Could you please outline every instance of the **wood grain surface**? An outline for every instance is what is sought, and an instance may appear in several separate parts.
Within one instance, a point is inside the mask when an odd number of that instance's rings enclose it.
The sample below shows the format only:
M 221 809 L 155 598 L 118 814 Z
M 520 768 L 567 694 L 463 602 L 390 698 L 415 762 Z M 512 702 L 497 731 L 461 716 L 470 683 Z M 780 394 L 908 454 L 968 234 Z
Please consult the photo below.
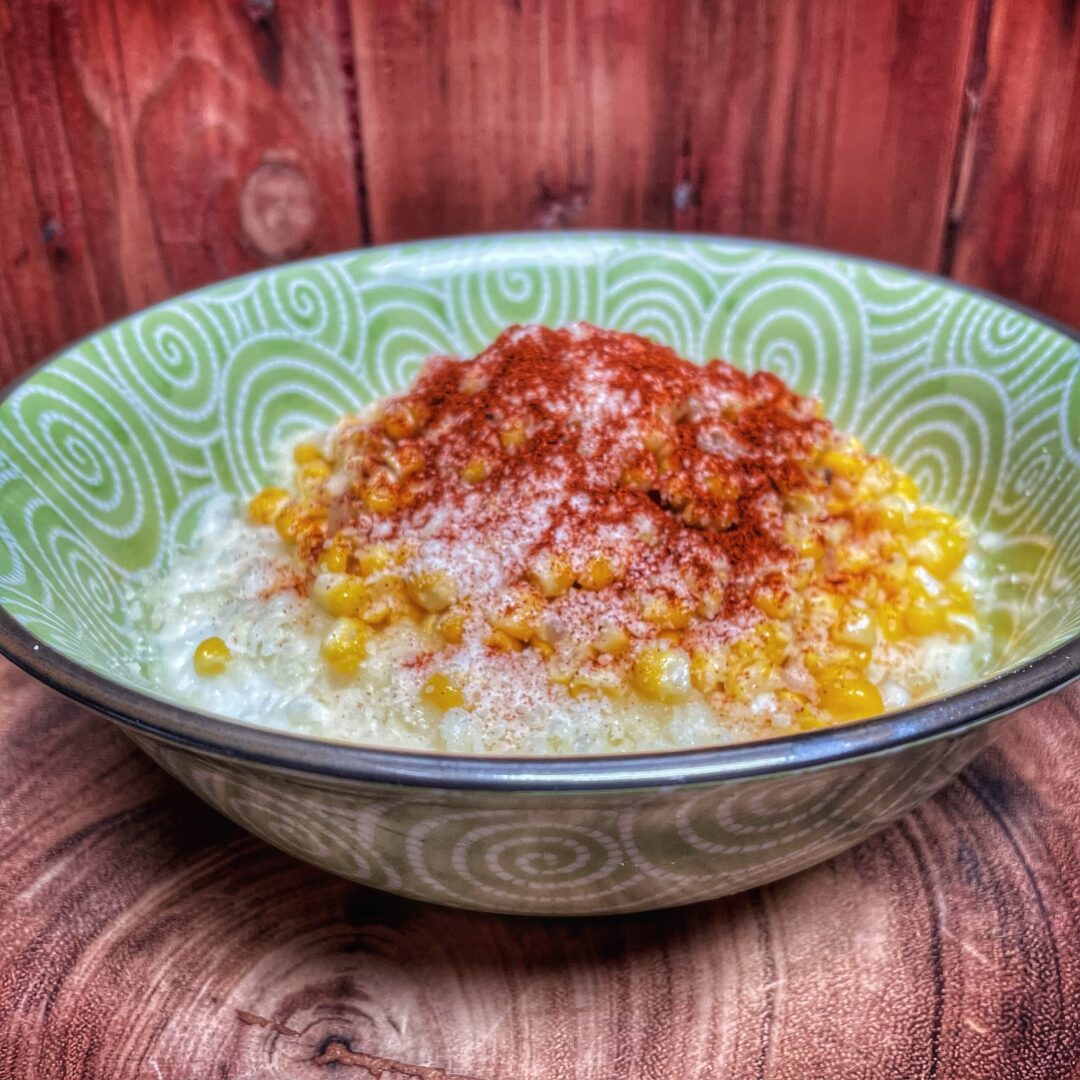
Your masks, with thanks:
M 1080 78 L 1080 18 L 1073 0 L 606 0 L 379 0 L 0 0 L 0 381 L 104 321 L 205 281 L 306 253 L 469 230 L 578 227 L 642 227 L 721 231 L 814 243 L 951 273 L 1080 324 Z
M 5 664 L 0 669 L 0 1072 L 4 1080 L 173 1080 L 350 1077 L 499 1080 L 588 1080 L 684 1078 L 1043 1078 L 1075 1076 L 1080 1053 L 1080 855 L 1075 813 L 1080 800 L 1080 694 L 1074 691 L 1030 710 L 939 797 L 878 837 L 820 868 L 746 895 L 669 912 L 596 920 L 538 920 L 470 914 L 394 898 L 326 876 L 245 835 L 168 779 L 107 722 L 69 703 Z

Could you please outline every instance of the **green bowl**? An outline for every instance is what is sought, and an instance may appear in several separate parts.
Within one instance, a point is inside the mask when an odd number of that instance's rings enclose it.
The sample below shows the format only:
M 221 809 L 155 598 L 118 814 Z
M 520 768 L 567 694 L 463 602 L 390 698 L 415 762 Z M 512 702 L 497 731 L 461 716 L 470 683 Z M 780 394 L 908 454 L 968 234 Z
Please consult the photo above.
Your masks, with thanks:
M 819 862 L 869 835 L 937 790 L 988 741 L 1000 720 L 1080 674 L 1080 369 L 1077 343 L 1068 332 L 1010 304 L 921 274 L 862 260 L 773 244 L 662 235 L 576 233 L 469 238 L 369 250 L 277 268 L 200 290 L 135 315 L 72 346 L 11 388 L 0 410 L 0 649 L 42 680 L 118 722 L 147 753 L 213 806 L 270 843 L 349 879 L 434 902 L 502 912 L 580 914 L 632 911 L 692 902 L 755 886 Z M 697 361 L 720 355 L 742 367 L 772 370 L 803 392 L 823 397 L 833 420 L 912 473 L 927 499 L 962 515 L 996 540 L 989 558 L 994 583 L 995 670 L 975 687 L 857 725 L 740 746 L 590 758 L 486 758 L 393 751 L 314 739 L 193 711 L 161 697 L 138 661 L 139 632 L 127 599 L 131 576 L 162 565 L 191 535 L 203 506 L 217 493 L 248 494 L 270 481 L 277 442 L 402 387 L 433 351 L 472 355 L 511 322 L 565 323 L 578 319 L 650 335 Z

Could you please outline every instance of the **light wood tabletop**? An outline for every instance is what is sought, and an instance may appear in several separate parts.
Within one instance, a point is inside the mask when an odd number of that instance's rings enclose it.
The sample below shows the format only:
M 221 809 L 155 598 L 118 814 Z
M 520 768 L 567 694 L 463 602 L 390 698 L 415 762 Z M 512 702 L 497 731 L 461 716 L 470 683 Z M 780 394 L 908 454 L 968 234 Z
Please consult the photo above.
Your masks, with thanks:
M 206 807 L 153 765 L 115 728 L 0 661 L 0 1076 L 5 1079 L 312 1080 L 319 1077 L 508 1080 L 734 1078 L 1064 1077 L 1074 1075 L 1080 1046 L 1080 694 L 1073 692 L 1034 707 L 936 799 L 869 842 L 813 871 L 745 895 L 667 912 L 593 920 L 528 919 L 471 914 L 399 899 L 331 878 L 255 840 Z

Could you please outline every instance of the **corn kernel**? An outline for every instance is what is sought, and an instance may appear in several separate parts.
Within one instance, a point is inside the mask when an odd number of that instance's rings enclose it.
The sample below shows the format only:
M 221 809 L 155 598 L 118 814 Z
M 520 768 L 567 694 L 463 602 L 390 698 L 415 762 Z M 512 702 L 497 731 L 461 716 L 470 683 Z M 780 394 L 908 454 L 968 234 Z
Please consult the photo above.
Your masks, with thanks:
M 304 465 L 313 462 L 325 462 L 323 455 L 319 449 L 315 444 L 308 442 L 301 442 L 294 447 L 293 458 L 296 465 Z
M 489 467 L 486 461 L 481 458 L 473 458 L 464 466 L 461 472 L 461 478 L 465 483 L 472 484 L 478 484 L 485 480 L 489 474 Z
M 290 502 L 289 493 L 280 487 L 267 487 L 257 494 L 248 502 L 248 516 L 253 523 L 266 525 L 273 524 L 280 513 Z
M 850 481 L 857 481 L 867 469 L 867 461 L 851 453 L 833 449 L 828 449 L 820 456 L 820 463 L 823 468 L 828 470 L 834 475 Z
M 520 586 L 513 590 L 502 607 L 489 618 L 494 628 L 522 642 L 528 642 L 538 635 L 543 613 L 543 603 L 540 594 L 530 586 Z
M 615 570 L 608 558 L 602 555 L 597 555 L 590 558 L 582 571 L 578 576 L 578 583 L 582 589 L 589 591 L 598 591 L 610 585 L 615 579 Z
M 965 539 L 956 533 L 951 531 L 942 533 L 934 538 L 933 548 L 928 557 L 924 556 L 919 560 L 927 570 L 940 580 L 947 578 L 958 568 L 966 554 L 967 545 Z
M 658 646 L 647 646 L 640 651 L 635 659 L 632 674 L 634 685 L 643 696 L 665 703 L 676 703 L 686 700 L 692 692 L 689 657 L 681 649 Z
M 645 490 L 651 485 L 653 478 L 651 471 L 642 465 L 630 465 L 623 470 L 620 476 L 620 484 L 625 487 L 637 490 Z
M 881 693 L 874 684 L 864 677 L 851 672 L 837 672 L 828 668 L 819 682 L 821 706 L 839 720 L 848 721 L 863 719 L 881 713 L 884 709 Z
M 463 610 L 457 610 L 441 615 L 436 624 L 436 628 L 443 638 L 450 644 L 460 644 L 463 639 L 467 617 L 467 613 Z
M 910 477 L 905 474 L 899 473 L 895 482 L 893 490 L 896 494 L 912 503 L 917 502 L 920 494 L 917 485 Z
M 592 646 L 596 651 L 608 655 L 621 655 L 629 648 L 631 639 L 629 635 L 623 628 L 616 626 L 607 626 L 593 639 Z
M 273 520 L 273 524 L 281 539 L 289 543 L 295 543 L 298 538 L 302 524 L 301 512 L 297 504 L 290 502 L 281 508 Z
M 363 501 L 366 508 L 369 512 L 382 516 L 394 513 L 399 508 L 399 499 L 397 493 L 388 483 L 375 481 L 363 491 Z
M 872 649 L 877 641 L 877 628 L 869 611 L 848 604 L 841 612 L 839 617 L 830 630 L 831 639 L 838 643 L 864 649 Z
M 528 578 L 540 591 L 544 597 L 551 599 L 562 595 L 573 585 L 573 570 L 569 561 L 562 556 L 548 552 L 543 552 L 533 562 L 528 571 Z
M 212 677 L 222 674 L 226 669 L 231 659 L 231 651 L 225 642 L 219 637 L 214 636 L 204 640 L 196 647 L 193 657 L 193 666 L 196 674 L 202 677 Z
M 570 694 L 575 697 L 603 694 L 609 697 L 621 697 L 624 691 L 618 675 L 615 671 L 600 669 L 591 669 L 586 671 L 579 671 L 572 677 L 567 687 Z
M 740 486 L 733 476 L 727 475 L 707 475 L 704 479 L 704 485 L 706 490 L 713 499 L 732 500 L 739 498 L 741 491 Z
M 444 571 L 424 571 L 413 575 L 407 580 L 406 585 L 409 597 L 417 604 L 430 612 L 442 612 L 457 600 L 457 587 L 452 578 Z
M 345 573 L 348 567 L 349 551 L 348 541 L 338 534 L 323 551 L 319 557 L 317 565 L 320 572 L 338 574 Z
M 312 592 L 313 598 L 328 613 L 335 616 L 358 616 L 368 601 L 368 591 L 364 583 L 358 578 L 346 575 L 324 574 L 316 578 Z
M 508 451 L 512 451 L 522 446 L 527 440 L 527 433 L 523 426 L 517 425 L 512 425 L 503 429 L 500 433 L 499 437 L 501 446 Z
M 786 657 L 788 648 L 791 643 L 791 635 L 783 624 L 776 622 L 768 622 L 761 625 L 757 632 L 762 644 L 763 651 L 767 659 L 774 664 L 780 665 Z
M 414 605 L 401 578 L 394 575 L 384 575 L 369 586 L 369 595 L 358 615 L 365 622 L 373 626 L 389 621 L 396 621 L 417 615 L 421 609 Z
M 680 601 L 661 594 L 644 597 L 641 603 L 641 613 L 644 620 L 654 625 L 668 629 L 683 629 L 690 625 L 692 611 Z
M 351 675 L 355 673 L 367 653 L 367 644 L 371 637 L 372 633 L 368 626 L 356 618 L 344 616 L 337 618 L 322 642 L 321 654 L 332 669 L 340 675 Z
M 296 472 L 296 483 L 299 488 L 310 488 L 317 487 L 326 481 L 331 474 L 331 466 L 321 459 L 307 462 L 299 466 Z
M 419 473 L 425 465 L 425 458 L 419 447 L 411 444 L 405 444 L 395 448 L 394 452 L 386 456 L 386 462 L 399 479 L 406 479 Z
M 794 608 L 794 598 L 790 591 L 773 588 L 762 588 L 755 594 L 754 599 L 755 606 L 766 615 L 774 619 L 786 619 L 792 615 Z
M 723 679 L 725 671 L 725 656 L 723 652 L 715 650 L 696 649 L 691 652 L 690 665 L 690 676 L 691 682 L 695 689 L 704 694 L 710 694 Z
M 523 642 L 501 630 L 492 629 L 485 639 L 485 644 L 497 651 L 504 652 L 520 652 L 524 647 Z
M 419 431 L 421 424 L 420 419 L 406 401 L 396 401 L 388 404 L 384 410 L 381 419 L 383 429 L 390 438 L 396 441 L 415 434 Z
M 944 631 L 947 625 L 947 613 L 944 607 L 928 597 L 918 595 L 904 612 L 904 624 L 908 631 L 919 636 L 928 636 Z
M 393 553 L 389 546 L 382 544 L 373 544 L 365 548 L 357 557 L 357 568 L 361 576 L 369 577 L 388 568 L 393 563 Z
M 421 700 L 444 712 L 452 708 L 464 708 L 465 701 L 462 691 L 456 682 L 448 674 L 438 672 L 431 675 L 425 682 L 420 692 Z

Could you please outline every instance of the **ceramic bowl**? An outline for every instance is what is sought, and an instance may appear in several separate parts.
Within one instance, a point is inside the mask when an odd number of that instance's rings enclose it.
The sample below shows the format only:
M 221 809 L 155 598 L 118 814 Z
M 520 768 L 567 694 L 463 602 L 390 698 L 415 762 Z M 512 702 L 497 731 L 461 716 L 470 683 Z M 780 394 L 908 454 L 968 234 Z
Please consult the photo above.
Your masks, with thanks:
M 557 914 L 624 912 L 686 903 L 745 889 L 819 862 L 867 836 L 932 794 L 985 744 L 1002 719 L 1080 674 L 1080 356 L 1070 333 L 1004 302 L 915 272 L 831 254 L 764 243 L 657 235 L 576 233 L 468 238 L 361 251 L 273 269 L 199 290 L 129 318 L 70 347 L 11 388 L 0 409 L 0 640 L 5 654 L 45 682 L 114 719 L 157 762 L 224 814 L 287 852 L 358 882 L 434 902 L 503 912 Z M 261 726 L 258 714 L 234 721 L 196 712 L 161 697 L 137 662 L 138 631 L 125 598 L 131 575 L 161 565 L 190 535 L 205 502 L 220 491 L 246 495 L 270 481 L 275 443 L 403 386 L 432 352 L 472 355 L 512 321 L 562 325 L 576 319 L 650 335 L 695 360 L 722 356 L 745 368 L 764 368 L 825 401 L 832 420 L 911 472 L 927 499 L 965 517 L 995 540 L 990 558 L 998 648 L 993 670 L 977 686 L 890 715 L 840 728 L 740 746 L 593 758 L 488 758 L 403 752 L 304 738 Z

